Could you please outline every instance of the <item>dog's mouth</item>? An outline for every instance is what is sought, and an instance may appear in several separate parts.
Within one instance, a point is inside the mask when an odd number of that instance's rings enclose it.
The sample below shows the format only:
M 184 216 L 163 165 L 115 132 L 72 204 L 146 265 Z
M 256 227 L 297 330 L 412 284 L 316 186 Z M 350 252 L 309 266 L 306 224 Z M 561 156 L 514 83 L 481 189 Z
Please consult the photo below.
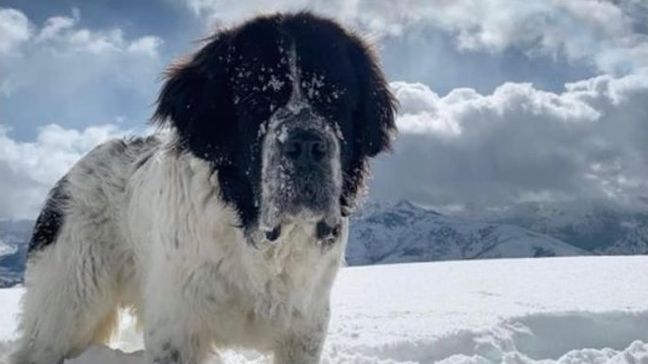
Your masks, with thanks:
M 342 227 L 341 221 L 338 220 L 334 221 L 326 221 L 326 219 L 322 219 L 314 224 L 314 238 L 324 247 L 328 247 L 334 244 L 339 238 L 341 233 Z M 265 241 L 271 244 L 276 244 L 282 236 L 282 223 L 270 229 L 267 228 L 263 229 L 263 237 Z
M 332 181 L 330 172 L 322 170 L 321 173 L 312 172 L 304 173 L 290 173 L 280 176 L 270 194 L 271 198 L 260 201 L 260 212 L 258 228 L 264 241 L 271 244 L 276 244 L 283 240 L 291 228 L 297 226 L 313 236 L 315 240 L 324 246 L 334 243 L 340 234 L 342 217 L 339 202 L 339 194 Z M 285 167 L 284 171 L 290 169 Z
M 259 229 L 265 241 L 274 244 L 279 242 L 290 226 L 300 226 L 307 231 L 311 231 L 316 240 L 328 244 L 333 242 L 339 237 L 341 222 L 341 212 L 339 202 L 339 191 L 332 179 L 332 172 L 330 167 L 300 171 L 285 165 L 276 168 L 282 170 L 267 188 L 268 197 L 260 201 Z

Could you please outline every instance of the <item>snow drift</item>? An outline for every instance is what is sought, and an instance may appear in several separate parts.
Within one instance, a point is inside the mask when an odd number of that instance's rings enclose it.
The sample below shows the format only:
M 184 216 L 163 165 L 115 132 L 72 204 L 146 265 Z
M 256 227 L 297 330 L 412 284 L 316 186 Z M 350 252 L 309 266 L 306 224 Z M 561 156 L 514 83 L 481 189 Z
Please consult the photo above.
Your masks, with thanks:
M 394 364 L 410 363 L 473 364 L 505 363 L 510 364 L 596 363 L 621 364 L 648 363 L 648 257 L 577 257 L 559 258 L 469 261 L 389 265 L 346 268 L 341 271 L 332 296 L 333 314 L 324 355 L 323 363 Z M 141 340 L 130 318 L 125 315 L 122 329 L 109 348 L 93 347 L 67 364 L 143 364 Z M 0 290 L 0 359 L 10 350 L 22 288 Z M 229 350 L 224 353 L 225 363 L 269 363 L 269 357 L 243 350 Z

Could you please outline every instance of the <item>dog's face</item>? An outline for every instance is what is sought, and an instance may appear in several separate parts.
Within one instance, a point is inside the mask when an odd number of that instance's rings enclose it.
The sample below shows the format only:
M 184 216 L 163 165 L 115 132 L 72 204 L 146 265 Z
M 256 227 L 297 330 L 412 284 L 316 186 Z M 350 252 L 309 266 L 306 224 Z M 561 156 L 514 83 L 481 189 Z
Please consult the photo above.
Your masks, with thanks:
M 161 123 L 168 122 L 177 130 L 179 148 L 209 162 L 217 173 L 223 199 L 237 209 L 241 224 L 252 241 L 277 239 L 285 223 L 311 223 L 319 240 L 335 240 L 341 218 L 349 213 L 366 177 L 368 158 L 389 148 L 391 135 L 394 131 L 394 100 L 374 57 L 362 41 L 333 22 L 307 13 L 257 18 L 231 30 L 218 33 L 188 61 L 172 68 L 162 90 L 154 119 Z

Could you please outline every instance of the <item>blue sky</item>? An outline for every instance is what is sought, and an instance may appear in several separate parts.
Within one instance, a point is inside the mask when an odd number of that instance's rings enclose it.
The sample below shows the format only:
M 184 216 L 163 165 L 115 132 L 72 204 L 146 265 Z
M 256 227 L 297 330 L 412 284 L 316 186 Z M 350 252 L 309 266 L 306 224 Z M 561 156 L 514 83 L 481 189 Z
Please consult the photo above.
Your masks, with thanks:
M 648 5 L 638 0 L 610 2 L 590 0 L 518 2 L 513 0 L 403 1 L 321 1 L 281 0 L 273 2 L 204 0 L 114 1 L 4 1 L 0 6 L 0 138 L 0 188 L 7 193 L 0 197 L 0 218 L 33 216 L 49 186 L 93 145 L 111 136 L 144 132 L 160 84 L 159 77 L 167 64 L 199 46 L 194 42 L 215 30 L 262 12 L 309 9 L 334 18 L 366 36 L 377 46 L 386 72 L 402 105 L 399 117 L 400 134 L 395 153 L 376 162 L 371 198 L 389 200 L 406 198 L 430 205 L 493 207 L 522 201 L 576 199 L 608 199 L 619 202 L 635 202 L 648 195 L 648 148 L 644 146 L 648 131 Z

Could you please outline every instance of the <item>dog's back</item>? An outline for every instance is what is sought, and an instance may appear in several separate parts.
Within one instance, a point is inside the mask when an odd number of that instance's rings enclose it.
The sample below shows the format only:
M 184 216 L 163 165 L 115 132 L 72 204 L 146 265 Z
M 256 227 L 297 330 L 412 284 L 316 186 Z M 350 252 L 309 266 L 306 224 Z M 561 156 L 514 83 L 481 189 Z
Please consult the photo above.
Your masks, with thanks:
M 127 182 L 132 173 L 145 164 L 158 147 L 160 142 L 158 138 L 153 136 L 145 138 L 115 139 L 99 145 L 85 156 L 70 170 L 68 174 L 61 178 L 50 192 L 43 208 L 36 222 L 28 251 L 30 257 L 56 242 L 58 236 L 66 220 L 75 219 L 86 220 L 90 223 L 99 223 L 104 224 L 114 219 L 116 210 L 122 203 Z

